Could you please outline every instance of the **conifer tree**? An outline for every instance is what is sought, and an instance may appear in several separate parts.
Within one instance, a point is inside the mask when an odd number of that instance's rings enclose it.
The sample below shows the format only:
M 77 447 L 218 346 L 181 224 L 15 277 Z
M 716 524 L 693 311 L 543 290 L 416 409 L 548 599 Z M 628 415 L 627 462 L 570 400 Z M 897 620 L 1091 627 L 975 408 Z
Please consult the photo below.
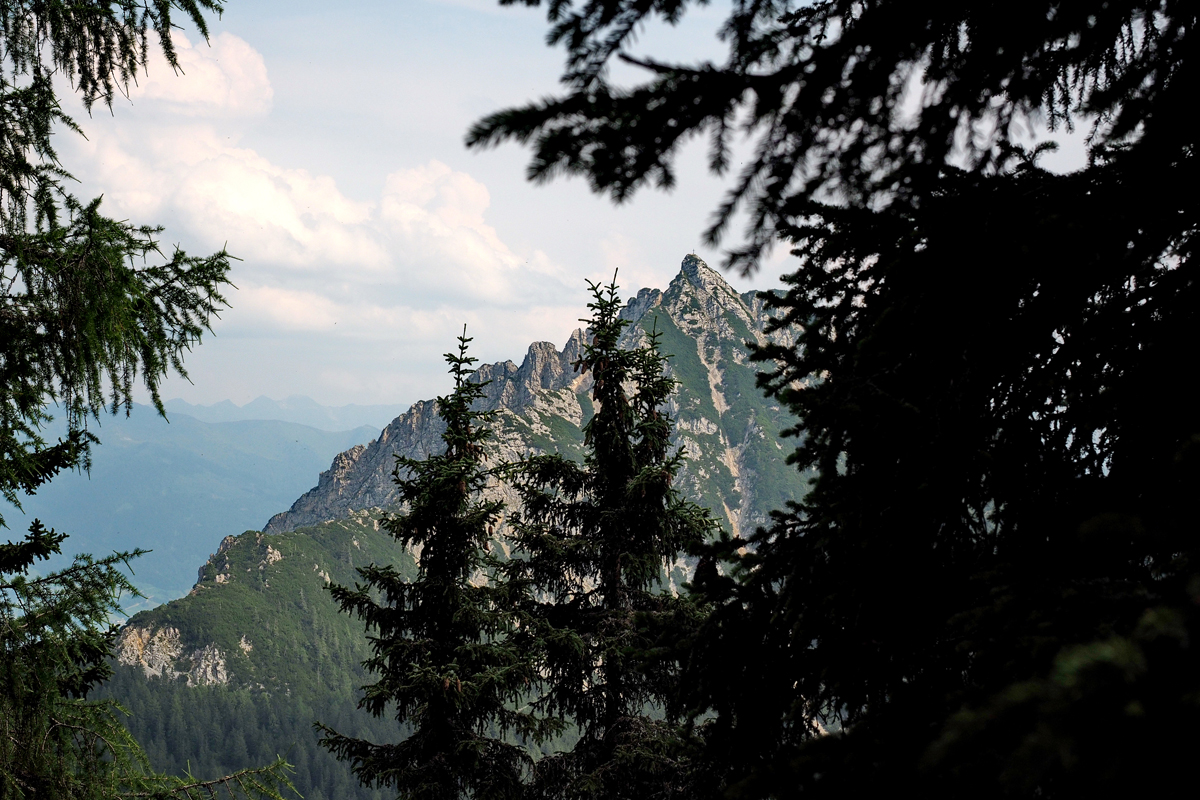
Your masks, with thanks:
M 674 388 L 656 331 L 639 347 L 623 350 L 619 343 L 628 321 L 620 317 L 621 305 L 615 281 L 606 287 L 591 283 L 589 337 L 576 368 L 591 376 L 595 413 L 584 427 L 586 456 L 581 464 L 556 454 L 532 456 L 512 466 L 510 476 L 522 502 L 509 527 L 514 556 L 504 567 L 504 579 L 522 613 L 522 630 L 537 643 L 539 678 L 534 709 L 577 728 L 579 739 L 570 751 L 549 755 L 535 764 L 531 789 L 534 798 L 655 798 L 675 795 L 687 781 L 686 754 L 677 727 L 663 716 L 671 705 L 677 672 L 674 660 L 666 656 L 656 630 L 687 627 L 696 612 L 690 603 L 669 593 L 663 579 L 678 557 L 712 534 L 716 526 L 708 511 L 682 498 L 671 485 L 684 457 L 670 448 L 671 419 L 665 408 Z
M 80 200 L 65 189 L 72 176 L 59 159 L 52 139 L 56 132 L 83 133 L 61 106 L 56 90 L 68 84 L 89 110 L 125 93 L 155 46 L 173 69 L 179 66 L 171 35 L 184 17 L 207 39 L 207 12 L 222 12 L 222 0 L 71 0 L 0 1 L 0 497 L 19 508 L 20 493 L 31 494 L 63 469 L 86 467 L 95 437 L 88 429 L 89 417 L 131 408 L 135 384 L 141 382 L 161 415 L 160 382 L 171 372 L 186 376 L 182 360 L 223 305 L 231 258 L 224 249 L 204 258 L 160 251 L 159 227 L 114 220 L 101 214 L 101 199 Z M 121 593 L 134 591 L 119 569 L 134 553 L 120 553 L 97 560 L 81 555 L 70 568 L 45 575 L 32 574 L 35 563 L 59 551 L 64 537 L 35 520 L 24 539 L 0 545 L 0 798 L 104 798 L 128 796 L 279 796 L 284 762 L 206 782 L 155 775 L 111 703 L 88 701 L 88 692 L 109 676 L 107 663 Z M 55 443 L 42 436 L 55 404 L 67 421 L 67 434 Z
M 646 185 L 672 186 L 676 155 L 691 136 L 709 134 L 712 171 L 729 171 L 735 134 L 750 139 L 741 168 L 707 235 L 713 244 L 744 210 L 745 242 L 728 253 L 727 265 L 751 274 L 771 247 L 784 242 L 797 258 L 785 291 L 769 298 L 783 323 L 802 330 L 795 346 L 762 349 L 766 389 L 798 417 L 793 464 L 819 474 L 811 493 L 752 536 L 742 556 L 731 542 L 721 548 L 735 568 L 700 578 L 715 607 L 690 661 L 698 706 L 716 713 L 703 729 L 733 791 L 745 796 L 866 796 L 907 791 L 929 797 L 1130 795 L 1190 782 L 1200 712 L 1194 641 L 1200 633 L 1200 567 L 1194 499 L 1200 495 L 1200 411 L 1191 384 L 1200 332 L 1200 282 L 1195 255 L 1200 209 L 1194 191 L 1198 149 L 1191 109 L 1200 91 L 1198 5 L 1180 0 L 1137 0 L 958 3 L 875 0 L 755 0 L 731 4 L 719 33 L 728 55 L 720 61 L 669 60 L 634 52 L 639 32 L 656 18 L 675 25 L 694 3 L 684 0 L 564 0 L 547 3 L 551 42 L 565 47 L 564 94 L 494 114 L 473 127 L 468 140 L 477 147 L 510 139 L 530 144 L 532 178 L 574 173 L 619 202 Z M 1086 157 L 1068 171 L 1043 169 L 1029 135 L 1044 125 L 1059 133 L 1084 130 Z M 645 79 L 629 86 L 611 81 L 614 60 L 642 68 Z
M 114 220 L 102 215 L 100 198 L 81 201 L 65 189 L 72 176 L 59 160 L 52 138 L 56 132 L 83 133 L 61 107 L 55 88 L 68 81 L 90 111 L 96 103 L 109 108 L 145 65 L 154 41 L 171 67 L 179 68 L 171 34 L 182 15 L 207 38 L 206 12 L 221 12 L 221 0 L 173 0 L 148 4 L 131 0 L 34 1 L 0 2 L 0 497 L 19 508 L 20 492 L 30 494 L 61 470 L 86 465 L 95 436 L 87 430 L 88 418 L 131 407 L 135 382 L 142 382 L 159 414 L 164 413 L 157 387 L 171 371 L 186 376 L 182 360 L 223 305 L 231 258 L 224 250 L 199 258 L 177 249 L 168 256 L 160 252 L 160 227 Z M 68 434 L 55 443 L 41 436 L 54 403 L 66 417 Z
M 492 434 L 484 425 L 487 415 L 473 408 L 487 385 L 471 381 L 472 363 L 464 330 L 457 352 L 445 354 L 455 381 L 453 393 L 438 399 L 438 414 L 445 424 L 445 451 L 422 460 L 397 458 L 395 481 L 406 510 L 382 523 L 384 528 L 418 557 L 416 580 L 408 580 L 393 566 L 372 565 L 358 570 L 366 583 L 330 590 L 343 609 L 365 621 L 374 653 L 365 665 L 378 679 L 367 687 L 358 706 L 377 716 L 390 712 L 412 732 L 401 742 L 380 744 L 343 736 L 325 726 L 322 742 L 341 760 L 347 760 L 363 784 L 393 788 L 404 800 L 448 800 L 467 797 L 504 799 L 519 797 L 529 758 L 524 749 L 503 737 L 539 738 L 540 722 L 516 707 L 534 676 L 529 659 L 514 650 L 508 638 L 512 615 L 498 601 L 498 587 L 488 579 L 496 565 L 488 545 L 503 508 L 502 501 L 479 498 L 487 480 L 486 445 Z
M 281 791 L 291 786 L 286 778 L 287 765 L 281 759 L 266 767 L 243 770 L 212 781 L 173 777 L 154 773 L 144 752 L 122 724 L 122 710 L 112 700 L 88 700 L 88 693 L 113 673 L 109 656 L 118 628 L 110 621 L 120 613 L 120 597 L 137 593 L 121 570 L 142 551 L 116 553 L 101 560 L 79 555 L 70 568 L 40 576 L 31 567 L 59 552 L 65 536 L 35 520 L 22 541 L 0 544 L 0 800 L 114 800 L 118 798 L 151 797 L 198 800 L 219 794 L 235 800 L 282 800 Z

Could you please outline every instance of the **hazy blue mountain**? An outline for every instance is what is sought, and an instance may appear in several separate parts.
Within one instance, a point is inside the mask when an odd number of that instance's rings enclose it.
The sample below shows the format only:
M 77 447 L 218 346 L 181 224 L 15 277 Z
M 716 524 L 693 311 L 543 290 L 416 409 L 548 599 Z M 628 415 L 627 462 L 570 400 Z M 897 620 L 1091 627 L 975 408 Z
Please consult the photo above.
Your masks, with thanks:
M 140 547 L 155 551 L 134 562 L 135 583 L 154 605 L 186 594 L 196 580 L 196 571 L 229 532 L 256 528 L 274 513 L 284 509 L 307 488 L 335 454 L 377 436 L 380 428 L 363 427 L 335 433 L 283 421 L 203 422 L 182 413 L 170 413 L 169 423 L 147 406 L 135 405 L 131 416 L 103 417 L 100 426 L 91 425 L 103 443 L 94 449 L 91 475 L 72 472 L 60 475 L 35 496 L 23 499 L 24 514 L 5 504 L 1 512 L 14 536 L 35 517 L 68 535 L 65 556 L 45 566 L 49 569 L 64 566 L 69 556 L 81 552 L 100 554 Z M 61 420 L 56 420 L 49 433 L 60 432 Z
M 262 395 L 241 407 L 227 400 L 211 405 L 194 405 L 180 399 L 166 400 L 164 405 L 169 413 L 183 413 L 202 421 L 211 423 L 256 420 L 275 420 L 295 423 L 331 432 L 344 431 L 364 426 L 373 427 L 377 432 L 406 410 L 407 406 L 397 405 L 361 405 L 351 404 L 337 407 L 323 406 L 307 396 L 294 395 L 278 401 Z

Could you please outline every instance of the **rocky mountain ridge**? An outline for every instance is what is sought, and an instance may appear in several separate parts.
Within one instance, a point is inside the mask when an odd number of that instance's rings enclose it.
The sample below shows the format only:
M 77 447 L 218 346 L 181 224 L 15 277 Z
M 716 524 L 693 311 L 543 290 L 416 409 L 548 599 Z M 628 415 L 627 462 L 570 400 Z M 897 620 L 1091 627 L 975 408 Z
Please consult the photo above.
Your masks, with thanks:
M 675 442 L 689 457 L 679 481 L 691 498 L 713 509 L 732 533 L 744 532 L 765 521 L 769 512 L 803 492 L 803 478 L 783 462 L 784 451 L 777 434 L 792 423 L 777 405 L 762 398 L 754 383 L 755 371 L 744 342 L 764 342 L 770 317 L 758 292 L 738 293 L 699 258 L 689 254 L 667 290 L 643 289 L 620 312 L 630 323 L 622 340 L 627 347 L 643 342 L 652 330 L 660 332 L 663 349 L 672 356 L 669 368 L 680 384 L 669 409 L 676 421 Z M 590 376 L 577 374 L 574 366 L 584 345 L 585 332 L 576 329 L 561 349 L 546 341 L 531 344 L 521 365 L 509 361 L 481 366 L 470 379 L 488 384 L 480 407 L 495 412 L 492 461 L 505 461 L 540 452 L 582 453 L 582 427 L 591 414 Z M 420 459 L 441 447 L 442 426 L 434 399 L 418 402 L 391 422 L 374 441 L 338 454 L 315 487 L 298 499 L 289 510 L 271 517 L 263 531 L 278 533 L 367 512 L 375 516 L 397 503 L 392 476 L 396 455 Z M 770 338 L 792 344 L 796 331 L 781 330 Z M 491 493 L 511 502 L 505 487 L 493 485 Z

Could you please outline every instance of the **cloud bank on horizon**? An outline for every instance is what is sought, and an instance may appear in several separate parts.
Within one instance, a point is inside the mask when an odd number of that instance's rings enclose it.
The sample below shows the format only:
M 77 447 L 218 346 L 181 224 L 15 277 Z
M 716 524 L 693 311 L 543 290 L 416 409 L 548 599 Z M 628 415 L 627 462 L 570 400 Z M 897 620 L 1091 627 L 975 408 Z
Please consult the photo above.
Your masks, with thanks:
M 264 58 L 249 43 L 228 31 L 213 36 L 209 47 L 178 31 L 174 35 L 183 75 L 175 75 L 159 56 L 130 92 L 131 108 L 119 105 L 113 116 L 83 121 L 88 140 L 64 134 L 63 160 L 83 183 L 81 195 L 102 191 L 107 214 L 137 222 L 167 224 L 164 247 L 178 241 L 194 252 L 210 252 L 224 244 L 242 262 L 235 264 L 229 309 L 187 363 L 195 381 L 210 366 L 204 356 L 219 350 L 222 375 L 202 375 L 217 386 L 191 395 L 202 402 L 242 395 L 309 393 L 331 402 L 389 402 L 441 391 L 441 356 L 464 325 L 492 351 L 507 350 L 517 359 L 531 340 L 553 336 L 565 338 L 582 311 L 582 280 L 538 250 L 516 253 L 486 220 L 491 194 L 482 182 L 435 159 L 387 173 L 381 195 L 367 202 L 345 196 L 332 177 L 277 164 L 240 143 L 245 130 L 271 112 L 273 92 Z M 166 393 L 188 393 L 177 381 Z
M 175 34 L 183 74 L 177 75 L 157 56 L 111 114 L 77 115 L 88 139 L 64 132 L 58 144 L 65 166 L 80 179 L 79 197 L 103 194 L 106 213 L 140 224 L 162 224 L 164 248 L 179 243 L 191 253 L 211 252 L 225 245 L 236 257 L 229 308 L 186 362 L 192 381 L 170 380 L 164 394 L 195 403 L 307 394 L 325 405 L 407 403 L 443 392 L 448 388 L 442 356 L 466 323 L 480 360 L 520 359 L 531 340 L 564 341 L 586 310 L 585 278 L 605 281 L 618 267 L 624 295 L 646 286 L 665 288 L 684 254 L 695 248 L 727 185 L 707 172 L 704 139 L 693 140 L 678 156 L 679 185 L 670 193 L 645 191 L 617 208 L 575 179 L 534 186 L 523 179 L 527 152 L 513 145 L 483 153 L 466 153 L 461 140 L 470 123 L 486 113 L 556 91 L 562 53 L 545 48 L 541 8 L 498 7 L 490 0 L 418 0 L 398 5 L 364 0 L 333 7 L 305 0 L 231 4 L 207 44 L 191 33 Z M 721 8 L 701 8 L 677 25 L 644 31 L 638 47 L 669 58 L 722 60 L 722 48 L 713 35 L 722 20 Z M 777 275 L 793 267 L 783 246 L 751 280 L 725 276 L 740 290 L 773 286 Z M 696 251 L 711 262 L 721 260 L 717 252 Z

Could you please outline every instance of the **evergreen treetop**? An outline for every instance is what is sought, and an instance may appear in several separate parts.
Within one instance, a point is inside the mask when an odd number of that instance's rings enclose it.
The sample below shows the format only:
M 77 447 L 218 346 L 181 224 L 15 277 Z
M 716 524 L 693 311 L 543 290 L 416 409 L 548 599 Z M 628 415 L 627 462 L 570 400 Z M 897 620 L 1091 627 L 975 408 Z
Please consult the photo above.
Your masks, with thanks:
M 401 743 L 381 744 L 345 737 L 325 727 L 322 743 L 351 766 L 363 784 L 393 787 L 401 798 L 440 800 L 468 797 L 518 798 L 530 759 L 523 748 L 504 737 L 536 739 L 541 737 L 542 723 L 518 707 L 535 675 L 529 658 L 512 646 L 509 635 L 513 619 L 489 577 L 497 565 L 488 545 L 503 508 L 503 501 L 479 499 L 487 480 L 486 443 L 492 433 L 484 424 L 487 415 L 472 408 L 487 385 L 470 381 L 474 359 L 466 354 L 470 340 L 463 332 L 457 353 L 445 354 L 455 381 L 453 393 L 438 399 L 438 414 L 445 423 L 445 451 L 422 460 L 397 458 L 395 479 L 405 511 L 388 519 L 383 526 L 400 542 L 418 553 L 418 577 L 409 583 L 391 566 L 372 565 L 358 570 L 365 582 L 352 588 L 333 586 L 330 591 L 344 610 L 365 620 L 374 655 L 364 664 L 378 679 L 367 687 L 359 706 L 378 716 L 389 712 L 413 730 Z
M 592 283 L 588 337 L 577 369 L 591 375 L 595 413 L 584 427 L 586 455 L 582 464 L 555 454 L 532 456 L 512 466 L 509 477 L 521 497 L 521 509 L 512 516 L 508 533 L 514 550 L 501 575 L 521 615 L 526 644 L 538 657 L 539 676 L 532 705 L 537 712 L 570 723 L 580 736 L 572 750 L 547 756 L 534 765 L 533 795 L 552 798 L 669 796 L 685 779 L 678 730 L 661 716 L 674 698 L 678 671 L 658 635 L 662 627 L 685 626 L 696 615 L 693 605 L 669 592 L 663 580 L 680 555 L 698 546 L 717 527 L 707 511 L 680 497 L 671 484 L 683 461 L 670 447 L 671 419 L 664 408 L 675 386 L 653 330 L 641 346 L 623 350 L 618 344 L 625 326 L 615 282 L 605 287 Z
M 157 386 L 172 371 L 186 376 L 182 361 L 223 304 L 231 257 L 223 250 L 199 259 L 177 249 L 169 256 L 162 255 L 158 239 L 161 228 L 111 220 L 100 213 L 100 199 L 80 201 L 63 188 L 71 176 L 60 162 L 51 137 L 56 129 L 83 133 L 61 107 L 54 88 L 54 75 L 66 76 L 89 110 L 96 101 L 108 106 L 145 65 L 153 38 L 171 67 L 179 67 L 170 35 L 180 14 L 207 37 L 206 11 L 222 11 L 220 0 L 180 0 L 149 4 L 127 0 L 0 2 L 0 228 L 0 494 L 19 508 L 19 492 L 30 493 L 62 469 L 87 465 L 90 445 L 96 441 L 86 422 L 104 410 L 130 409 L 135 382 L 141 379 L 159 413 L 163 413 Z M 56 443 L 46 442 L 39 433 L 50 418 L 46 409 L 55 403 L 67 417 L 68 435 Z

